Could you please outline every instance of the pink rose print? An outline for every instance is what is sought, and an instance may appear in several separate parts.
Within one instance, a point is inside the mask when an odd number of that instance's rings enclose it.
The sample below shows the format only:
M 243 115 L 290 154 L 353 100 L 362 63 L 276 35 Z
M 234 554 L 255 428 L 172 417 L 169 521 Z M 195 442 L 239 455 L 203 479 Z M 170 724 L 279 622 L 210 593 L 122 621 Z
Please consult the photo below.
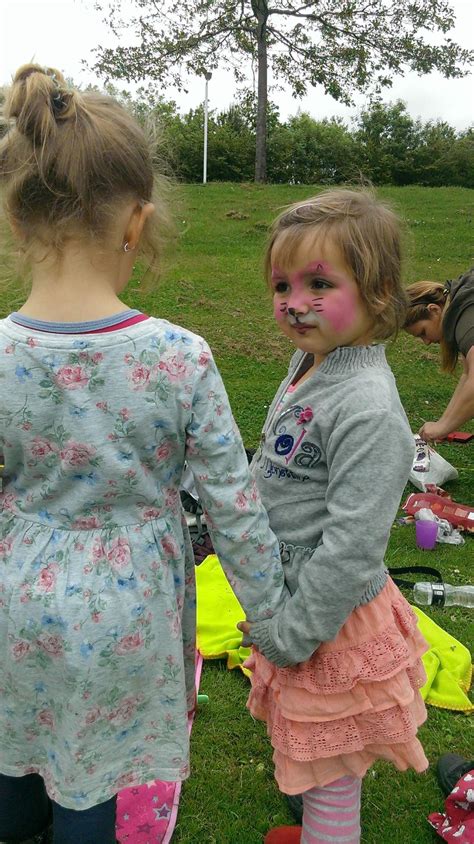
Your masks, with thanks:
M 172 508 L 176 507 L 179 500 L 179 494 L 177 490 L 173 488 L 166 489 L 165 503 L 168 507 Z
M 139 648 L 143 646 L 144 641 L 141 633 L 137 631 L 136 633 L 130 634 L 121 638 L 118 642 L 115 648 L 115 652 L 120 655 L 124 655 Z
M 88 464 L 96 453 L 96 449 L 93 447 L 86 444 L 70 440 L 60 451 L 60 455 L 62 462 L 71 467 L 83 466 Z
M 0 500 L 1 506 L 4 511 L 7 510 L 10 512 L 15 513 L 16 511 L 17 497 L 12 493 L 5 493 L 0 496 Z
M 55 379 L 58 386 L 65 389 L 76 389 L 86 387 L 90 381 L 87 372 L 79 365 L 68 365 L 60 368 L 56 373 Z
M 10 553 L 12 549 L 12 540 L 8 538 L 4 538 L 6 539 L 0 540 L 0 554 L 4 554 L 5 555 Z
M 151 372 L 149 368 L 142 364 L 137 362 L 134 366 L 129 377 L 132 382 L 134 389 L 140 390 L 145 388 L 149 382 Z
M 201 366 L 205 366 L 208 362 L 210 359 L 210 354 L 207 352 L 201 352 L 198 359 L 198 364 Z
M 19 661 L 25 657 L 31 650 L 31 644 L 24 640 L 18 640 L 12 645 L 11 651 L 13 658 L 17 661 Z
M 113 568 L 119 571 L 130 563 L 131 555 L 130 546 L 126 538 L 120 537 L 113 541 L 107 554 L 107 558 L 111 564 Z
M 46 653 L 51 656 L 57 656 L 62 655 L 63 651 L 63 641 L 59 636 L 55 635 L 41 637 L 36 640 L 38 647 Z
M 101 401 L 96 403 L 96 407 L 101 410 L 105 412 L 107 412 L 108 408 L 108 403 L 106 402 Z
M 259 500 L 259 495 L 257 487 L 255 481 L 252 481 L 251 490 L 251 500 L 255 502 Z
M 27 341 L 27 345 L 31 348 L 33 348 L 37 346 L 37 342 L 34 338 L 30 337 L 28 337 Z
M 179 613 L 175 613 L 168 609 L 165 614 L 167 618 L 169 623 L 170 631 L 172 638 L 176 639 L 179 635 L 181 630 L 181 622 Z
M 85 724 L 91 724 L 97 721 L 102 715 L 100 707 L 96 706 L 85 713 Z
M 97 364 L 102 361 L 103 357 L 103 353 L 99 352 L 95 352 L 91 357 L 93 364 Z
M 235 501 L 236 505 L 239 509 L 244 510 L 247 508 L 248 502 L 246 495 L 241 491 L 236 495 Z
M 51 455 L 55 453 L 55 445 L 48 440 L 40 436 L 35 436 L 29 445 L 30 455 L 37 460 L 44 460 Z
M 94 541 L 92 549 L 92 560 L 94 563 L 98 563 L 103 560 L 106 556 L 105 548 L 102 542 L 98 537 Z
M 48 593 L 53 590 L 56 582 L 59 566 L 53 563 L 42 569 L 36 581 L 36 588 L 38 592 Z
M 102 527 L 101 521 L 95 516 L 88 517 L 83 517 L 76 519 L 72 525 L 73 529 L 82 530 L 88 530 Z
M 116 780 L 115 787 L 118 792 L 135 782 L 135 774 L 132 772 L 122 775 Z
M 308 422 L 312 420 L 313 416 L 313 412 L 312 408 L 308 406 L 302 411 L 301 412 L 297 422 L 298 425 L 302 425 L 306 422 Z
M 122 419 L 122 420 L 126 421 L 130 419 L 130 410 L 125 407 L 120 410 L 119 414 Z
M 143 509 L 142 514 L 143 518 L 147 521 L 159 518 L 161 515 L 161 510 L 153 507 L 150 507 Z
M 124 724 L 131 719 L 135 712 L 137 704 L 137 700 L 134 698 L 124 698 L 120 703 L 117 708 L 111 711 L 107 717 L 109 721 L 115 724 Z
M 37 715 L 37 720 L 39 724 L 53 728 L 54 726 L 54 722 L 53 713 L 49 710 L 41 710 Z
M 178 545 L 175 540 L 171 535 L 167 535 L 161 538 L 161 543 L 162 547 L 166 555 L 172 558 L 178 558 L 180 553 Z
M 171 448 L 169 443 L 162 443 L 155 451 L 155 457 L 159 460 L 166 460 L 170 456 L 171 452 Z
M 171 382 L 176 382 L 183 379 L 187 373 L 187 368 L 184 356 L 181 352 L 171 357 L 166 361 L 161 361 L 158 365 L 158 369 L 164 371 Z

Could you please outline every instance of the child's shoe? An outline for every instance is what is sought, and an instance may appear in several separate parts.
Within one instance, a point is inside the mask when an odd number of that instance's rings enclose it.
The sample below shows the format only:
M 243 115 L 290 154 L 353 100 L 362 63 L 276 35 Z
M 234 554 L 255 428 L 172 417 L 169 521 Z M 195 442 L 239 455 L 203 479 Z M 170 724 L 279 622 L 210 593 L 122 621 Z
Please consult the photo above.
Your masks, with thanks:
M 300 844 L 301 839 L 302 827 L 300 826 L 281 826 L 270 831 L 266 836 L 264 840 L 264 844 Z

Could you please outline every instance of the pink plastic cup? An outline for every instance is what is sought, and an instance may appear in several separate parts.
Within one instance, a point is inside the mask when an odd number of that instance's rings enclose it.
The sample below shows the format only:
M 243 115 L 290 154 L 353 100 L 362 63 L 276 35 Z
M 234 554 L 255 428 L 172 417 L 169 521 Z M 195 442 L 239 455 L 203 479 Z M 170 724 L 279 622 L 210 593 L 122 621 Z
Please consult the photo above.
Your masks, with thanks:
M 435 521 L 421 520 L 416 520 L 416 540 L 418 547 L 424 550 L 432 550 L 435 548 L 438 529 L 438 525 Z

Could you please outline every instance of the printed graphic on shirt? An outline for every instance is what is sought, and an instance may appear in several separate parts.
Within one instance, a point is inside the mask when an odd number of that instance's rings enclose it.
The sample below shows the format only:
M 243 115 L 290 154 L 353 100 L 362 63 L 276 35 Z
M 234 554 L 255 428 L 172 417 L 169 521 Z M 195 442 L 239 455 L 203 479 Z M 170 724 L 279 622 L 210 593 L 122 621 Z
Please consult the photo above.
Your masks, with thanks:
M 303 407 L 299 405 L 293 405 L 280 413 L 273 425 L 272 431 L 276 438 L 274 444 L 275 453 L 280 457 L 284 457 L 287 467 L 292 462 L 295 467 L 309 469 L 314 467 L 321 458 L 321 450 L 318 445 L 306 439 L 308 432 L 306 426 L 313 417 L 313 411 L 311 407 Z M 271 467 L 266 466 L 267 477 L 274 473 L 278 477 L 296 477 L 292 471 L 280 469 L 274 472 Z M 299 480 L 304 479 L 299 476 Z

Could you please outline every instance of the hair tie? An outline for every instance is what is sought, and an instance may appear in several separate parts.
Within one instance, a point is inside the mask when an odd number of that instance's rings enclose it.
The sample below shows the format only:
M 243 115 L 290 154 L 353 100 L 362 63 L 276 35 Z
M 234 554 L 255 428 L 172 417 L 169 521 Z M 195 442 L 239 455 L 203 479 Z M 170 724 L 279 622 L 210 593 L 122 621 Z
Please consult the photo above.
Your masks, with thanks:
M 63 94 L 59 90 L 51 97 L 51 103 L 53 111 L 55 115 L 59 115 L 67 108 L 67 104 L 63 98 Z

